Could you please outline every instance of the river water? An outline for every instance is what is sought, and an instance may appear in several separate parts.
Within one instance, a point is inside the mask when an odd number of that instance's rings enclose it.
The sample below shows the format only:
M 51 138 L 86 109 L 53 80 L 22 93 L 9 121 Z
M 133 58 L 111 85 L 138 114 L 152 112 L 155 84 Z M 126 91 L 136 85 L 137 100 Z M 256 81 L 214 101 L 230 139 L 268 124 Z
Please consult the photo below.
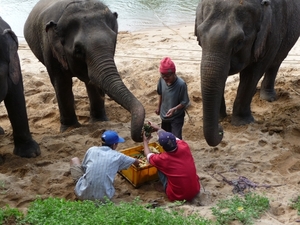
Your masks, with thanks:
M 199 0 L 191 0 L 187 1 L 179 0 L 116 0 L 118 1 L 110 0 L 102 0 L 112 11 L 118 13 L 119 31 L 134 31 L 150 29 L 167 26 L 174 26 L 184 24 L 193 23 L 195 19 L 195 11 Z M 19 38 L 23 39 L 23 27 L 26 19 L 32 8 L 39 0 L 0 0 L 0 16 L 8 23 Z

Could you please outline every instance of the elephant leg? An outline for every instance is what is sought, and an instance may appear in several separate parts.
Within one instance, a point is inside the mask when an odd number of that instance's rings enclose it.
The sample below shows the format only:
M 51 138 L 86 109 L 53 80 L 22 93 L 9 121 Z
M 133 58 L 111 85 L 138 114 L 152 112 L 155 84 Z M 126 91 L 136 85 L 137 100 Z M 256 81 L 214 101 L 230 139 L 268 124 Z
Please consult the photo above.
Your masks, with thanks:
M 100 89 L 94 85 L 90 82 L 89 83 L 85 83 L 89 99 L 90 103 L 90 122 L 101 121 L 108 121 L 105 108 L 105 93 Z
M 264 74 L 259 71 L 263 71 L 261 69 L 257 69 L 257 67 L 251 68 L 250 67 L 243 70 L 240 74 L 240 82 L 239 84 L 236 98 L 234 102 L 233 108 L 233 112 L 231 122 L 232 125 L 238 126 L 248 124 L 255 121 L 254 120 L 254 119 L 251 112 L 251 102 L 254 95 L 256 91 L 257 84 L 259 80 L 262 76 Z
M 12 127 L 13 131 L 14 145 L 15 145 L 13 153 L 21 157 L 25 157 L 29 158 L 36 157 L 41 154 L 39 146 L 36 141 L 33 140 L 29 129 L 28 119 L 26 109 L 25 99 L 23 91 L 23 85 L 21 81 L 17 85 L 11 84 L 9 85 L 8 92 L 4 101 Z
M 72 77 L 67 74 L 61 73 L 56 73 L 55 76 L 51 76 L 52 73 L 49 72 L 51 80 L 51 82 L 54 87 L 58 104 L 60 115 L 60 124 L 61 122 L 60 132 L 64 132 L 69 129 L 72 128 L 80 127 L 80 123 L 78 121 L 75 111 L 74 94 L 73 96 L 72 86 L 73 82 L 72 81 Z
M 275 81 L 280 65 L 281 64 L 279 64 L 268 69 L 265 74 L 263 80 L 261 84 L 260 97 L 260 98 L 265 100 L 271 102 L 276 100 L 276 92 L 274 88 L 275 86 Z

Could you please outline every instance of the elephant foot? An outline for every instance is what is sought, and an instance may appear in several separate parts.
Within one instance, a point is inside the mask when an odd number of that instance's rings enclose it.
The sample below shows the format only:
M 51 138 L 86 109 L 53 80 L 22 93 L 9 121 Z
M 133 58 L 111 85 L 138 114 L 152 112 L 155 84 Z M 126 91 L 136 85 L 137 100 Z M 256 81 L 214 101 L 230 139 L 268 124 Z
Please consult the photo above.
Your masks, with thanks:
M 227 115 L 226 111 L 225 113 L 221 113 L 220 111 L 219 117 L 219 121 L 223 121 L 227 116 Z
M 231 124 L 235 126 L 240 126 L 249 124 L 254 122 L 254 119 L 252 115 L 245 117 L 247 116 L 240 117 L 242 116 L 235 116 L 233 115 L 231 119 Z
M 78 122 L 76 122 L 76 124 L 71 125 L 67 125 L 61 124 L 60 131 L 61 133 L 72 130 L 73 129 L 80 127 L 82 125 Z
M 272 102 L 277 100 L 276 92 L 273 90 L 270 91 L 261 89 L 260 92 L 260 98 L 269 102 Z
M 16 144 L 13 152 L 16 156 L 17 155 L 21 157 L 28 158 L 34 158 L 40 155 L 41 153 L 40 148 L 36 141 L 32 140 L 25 143 L 21 143 Z
M 0 135 L 4 135 L 5 133 L 3 128 L 1 126 L 0 128 Z
M 91 123 L 98 122 L 109 121 L 109 119 L 105 116 L 101 117 L 96 117 L 98 118 L 94 117 L 91 117 L 89 121 Z

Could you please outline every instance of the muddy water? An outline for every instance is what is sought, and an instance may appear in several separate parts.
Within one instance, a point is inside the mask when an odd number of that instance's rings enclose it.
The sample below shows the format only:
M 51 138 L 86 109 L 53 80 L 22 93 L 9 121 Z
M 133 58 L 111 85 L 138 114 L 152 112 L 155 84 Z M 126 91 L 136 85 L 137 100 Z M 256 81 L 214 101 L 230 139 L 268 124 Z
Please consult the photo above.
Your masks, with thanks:
M 121 31 L 133 31 L 150 29 L 159 27 L 170 26 L 189 23 L 193 23 L 195 18 L 195 10 L 199 0 L 181 1 L 183 0 L 103 0 L 104 3 L 113 11 L 118 13 L 119 29 Z M 39 0 L 0 0 L 0 15 L 5 21 L 9 23 L 12 28 L 19 38 L 23 39 L 23 27 L 26 19 L 32 8 Z

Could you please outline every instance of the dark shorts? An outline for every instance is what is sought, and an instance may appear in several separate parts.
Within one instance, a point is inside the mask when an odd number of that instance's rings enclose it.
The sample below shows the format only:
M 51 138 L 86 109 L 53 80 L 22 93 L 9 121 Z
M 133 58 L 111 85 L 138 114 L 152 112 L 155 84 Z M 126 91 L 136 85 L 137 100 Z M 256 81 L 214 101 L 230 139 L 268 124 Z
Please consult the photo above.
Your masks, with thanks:
M 184 114 L 183 116 L 175 118 L 171 121 L 162 121 L 161 127 L 162 129 L 175 135 L 177 138 L 182 139 L 182 128 L 184 124 Z

